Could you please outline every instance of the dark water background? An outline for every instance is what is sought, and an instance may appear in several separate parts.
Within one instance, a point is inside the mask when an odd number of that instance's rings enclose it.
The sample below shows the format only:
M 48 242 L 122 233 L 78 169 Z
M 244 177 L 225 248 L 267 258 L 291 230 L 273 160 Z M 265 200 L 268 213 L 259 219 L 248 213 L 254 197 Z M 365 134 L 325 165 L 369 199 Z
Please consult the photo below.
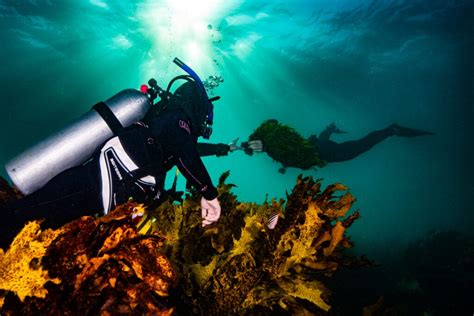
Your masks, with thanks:
M 307 175 L 325 179 L 325 183 L 341 182 L 349 186 L 363 217 L 349 231 L 356 244 L 355 250 L 389 266 L 401 258 L 407 247 L 435 232 L 454 230 L 470 235 L 473 219 L 474 188 L 473 143 L 473 77 L 474 1 L 420 1 L 416 0 L 382 1 L 262 1 L 170 1 L 64 1 L 44 0 L 16 1 L 0 0 L 0 164 L 4 164 L 18 153 L 80 116 L 94 104 L 127 87 L 137 87 L 153 76 L 163 86 L 180 71 L 171 62 L 176 55 L 187 62 L 203 77 L 218 75 L 224 77 L 224 83 L 214 91 L 222 97 L 216 109 L 215 131 L 211 141 L 227 143 L 236 137 L 244 139 L 265 119 L 275 118 L 294 127 L 305 136 L 319 132 L 332 121 L 349 133 L 334 137 L 337 142 L 361 137 L 373 130 L 383 128 L 394 122 L 435 132 L 436 136 L 411 139 L 392 137 L 354 160 L 331 164 L 317 171 L 306 171 Z M 284 198 L 285 190 L 291 189 L 300 170 L 290 169 L 283 175 L 276 171 L 280 166 L 265 155 L 249 157 L 240 152 L 221 158 L 206 158 L 205 162 L 214 180 L 225 170 L 231 170 L 230 181 L 238 185 L 236 192 L 241 200 L 262 202 L 266 195 Z

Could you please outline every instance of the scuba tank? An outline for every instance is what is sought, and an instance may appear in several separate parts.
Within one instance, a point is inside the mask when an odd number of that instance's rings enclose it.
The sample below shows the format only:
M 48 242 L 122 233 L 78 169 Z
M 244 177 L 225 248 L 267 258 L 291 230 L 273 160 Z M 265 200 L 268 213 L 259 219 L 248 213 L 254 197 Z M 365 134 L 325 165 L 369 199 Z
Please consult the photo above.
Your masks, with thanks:
M 171 80 L 166 91 L 159 87 L 155 79 L 150 79 L 148 83 L 150 87 L 142 84 L 140 91 L 133 89 L 127 89 L 120 92 L 105 101 L 97 104 L 87 113 L 69 126 L 44 140 L 9 161 L 5 166 L 7 172 L 14 185 L 25 195 L 31 194 L 42 187 L 55 176 L 68 169 L 79 165 L 90 159 L 95 152 L 109 139 L 118 133 L 122 128 L 127 127 L 144 118 L 155 115 L 166 106 L 171 96 L 170 91 L 171 86 L 176 80 L 181 79 L 191 80 L 196 83 L 201 97 L 207 106 L 206 120 L 202 125 L 203 137 L 208 138 L 212 132 L 213 107 L 211 102 L 219 99 L 216 97 L 209 99 L 202 82 L 195 72 L 180 60 L 176 58 L 172 61 L 190 75 L 188 76 L 179 76 Z M 162 99 L 152 108 L 153 102 L 158 96 Z
M 114 128 L 126 127 L 141 119 L 151 107 L 153 99 L 151 95 L 132 89 L 126 89 L 113 96 L 104 102 L 99 103 L 90 111 L 67 127 L 30 148 L 8 162 L 5 166 L 7 173 L 14 184 L 23 194 L 27 195 L 39 189 L 55 176 L 65 170 L 83 163 L 92 156 L 95 151 L 108 139 L 115 135 Z

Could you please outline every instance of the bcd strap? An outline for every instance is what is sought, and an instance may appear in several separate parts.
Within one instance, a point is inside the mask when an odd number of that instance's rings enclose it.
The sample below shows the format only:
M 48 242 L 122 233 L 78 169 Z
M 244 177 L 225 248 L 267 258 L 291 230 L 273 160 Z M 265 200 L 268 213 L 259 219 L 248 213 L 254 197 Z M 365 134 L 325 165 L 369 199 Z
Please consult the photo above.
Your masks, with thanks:
M 132 143 L 136 146 L 139 144 L 143 144 L 145 148 L 143 146 L 138 155 L 131 155 L 131 159 L 140 167 L 130 173 L 134 179 L 139 179 L 146 176 L 151 175 L 157 178 L 159 174 L 163 173 L 164 168 L 163 163 L 163 154 L 161 145 L 154 137 L 149 127 L 145 124 L 141 122 L 137 122 L 129 129 L 135 131 L 131 134 L 128 134 L 128 137 L 133 136 L 127 140 L 127 135 L 123 134 L 121 138 L 124 142 L 125 150 L 127 151 L 127 143 Z
M 123 129 L 122 125 L 110 108 L 103 102 L 99 102 L 92 107 L 103 119 L 107 124 L 111 130 L 114 134 L 115 135 L 117 135 L 121 129 Z

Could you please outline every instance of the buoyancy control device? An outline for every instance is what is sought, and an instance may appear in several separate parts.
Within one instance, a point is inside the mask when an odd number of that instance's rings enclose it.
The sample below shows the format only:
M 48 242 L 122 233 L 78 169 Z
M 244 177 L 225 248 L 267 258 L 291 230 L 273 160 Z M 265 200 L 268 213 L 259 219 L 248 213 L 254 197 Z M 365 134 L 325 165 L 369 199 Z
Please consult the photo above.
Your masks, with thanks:
M 90 111 L 64 129 L 54 134 L 15 157 L 6 164 L 5 168 L 14 185 L 25 195 L 31 194 L 42 187 L 55 176 L 68 169 L 81 164 L 88 160 L 99 148 L 106 141 L 118 133 L 123 127 L 127 127 L 144 118 L 152 106 L 155 99 L 159 96 L 162 100 L 156 104 L 165 103 L 171 95 L 169 91 L 172 83 L 183 76 L 179 76 L 171 81 L 166 91 L 159 87 L 155 79 L 150 79 L 148 83 L 150 87 L 143 85 L 140 90 L 130 89 L 123 90 L 105 101 L 94 105 Z M 212 102 L 218 98 L 209 99 L 200 79 L 194 71 L 176 57 L 173 62 L 188 73 L 200 90 L 202 97 L 211 105 L 207 125 L 212 126 Z

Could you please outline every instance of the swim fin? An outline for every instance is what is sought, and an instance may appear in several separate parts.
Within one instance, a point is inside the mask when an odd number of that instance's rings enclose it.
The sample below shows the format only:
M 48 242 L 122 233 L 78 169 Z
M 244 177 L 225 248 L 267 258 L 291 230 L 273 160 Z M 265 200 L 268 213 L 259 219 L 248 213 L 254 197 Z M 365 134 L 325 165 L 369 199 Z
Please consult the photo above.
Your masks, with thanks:
M 389 127 L 393 134 L 394 135 L 402 137 L 412 137 L 430 135 L 435 135 L 435 133 L 428 131 L 410 128 L 401 126 L 401 125 L 395 123 L 389 126 Z

